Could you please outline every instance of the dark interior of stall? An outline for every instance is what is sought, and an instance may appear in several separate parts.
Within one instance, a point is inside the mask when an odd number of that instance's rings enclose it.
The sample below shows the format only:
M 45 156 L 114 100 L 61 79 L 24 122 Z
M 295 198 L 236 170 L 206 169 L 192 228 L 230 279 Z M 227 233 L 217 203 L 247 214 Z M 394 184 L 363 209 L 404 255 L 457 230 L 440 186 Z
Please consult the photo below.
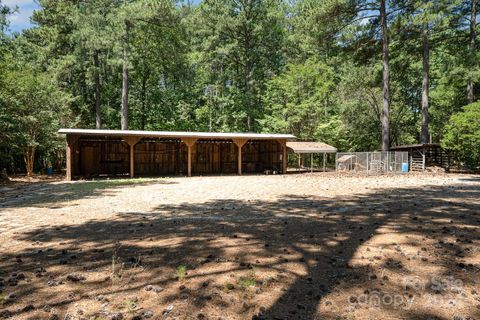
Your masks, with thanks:
M 130 166 L 129 145 L 120 138 L 100 137 L 87 136 L 79 138 L 73 161 L 74 175 L 83 177 L 110 176 L 128 176 Z M 158 138 L 142 138 L 134 147 L 134 166 L 135 176 L 156 176 L 185 175 L 187 171 L 188 148 L 180 139 Z M 238 148 L 232 140 L 222 139 L 198 139 L 192 150 L 192 174 L 197 175 L 220 174 L 234 174 L 238 172 Z M 282 147 L 276 140 L 250 140 L 242 148 L 242 173 L 262 173 L 267 170 L 280 172 L 282 167 Z

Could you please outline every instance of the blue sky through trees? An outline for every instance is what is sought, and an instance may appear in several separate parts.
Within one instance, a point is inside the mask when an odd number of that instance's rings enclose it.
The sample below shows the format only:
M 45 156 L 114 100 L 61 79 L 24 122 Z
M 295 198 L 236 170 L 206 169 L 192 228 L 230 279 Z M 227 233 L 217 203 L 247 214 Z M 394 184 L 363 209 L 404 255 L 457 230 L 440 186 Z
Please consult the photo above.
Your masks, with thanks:
M 11 32 L 20 32 L 33 26 L 30 20 L 34 10 L 39 9 L 38 1 L 34 0 L 0 0 L 0 2 L 9 7 L 13 8 L 17 8 L 17 11 L 13 14 L 9 16 L 9 23 L 10 21 L 9 30 Z M 202 0 L 191 0 L 192 4 L 196 4 Z

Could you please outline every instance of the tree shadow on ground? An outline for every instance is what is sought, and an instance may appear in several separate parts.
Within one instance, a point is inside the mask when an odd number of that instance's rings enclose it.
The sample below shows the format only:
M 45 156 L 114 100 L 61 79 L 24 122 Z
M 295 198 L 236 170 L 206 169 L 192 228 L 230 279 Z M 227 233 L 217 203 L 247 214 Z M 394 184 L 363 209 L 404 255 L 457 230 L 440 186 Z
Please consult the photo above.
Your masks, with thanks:
M 4 290 L 16 292 L 19 301 L 6 305 L 12 314 L 23 315 L 33 311 L 23 309 L 31 300 L 35 310 L 48 303 L 64 313 L 71 305 L 86 301 L 93 307 L 102 309 L 96 299 L 99 295 L 108 296 L 110 300 L 127 299 L 125 294 L 140 297 L 140 303 L 157 305 L 159 315 L 166 304 L 189 302 L 170 315 L 182 318 L 201 312 L 216 312 L 229 318 L 302 319 L 335 319 L 349 315 L 397 318 L 424 319 L 430 317 L 445 318 L 452 312 L 422 304 L 408 308 L 409 300 L 424 301 L 426 295 L 443 295 L 442 289 L 432 293 L 429 283 L 419 288 L 403 279 L 428 279 L 433 274 L 442 278 L 452 275 L 463 282 L 458 295 L 463 294 L 462 314 L 475 318 L 480 317 L 480 311 L 473 305 L 477 295 L 467 290 L 477 285 L 475 281 L 479 271 L 478 257 L 480 214 L 480 191 L 477 185 L 427 186 L 420 188 L 378 190 L 372 193 L 340 196 L 333 198 L 286 195 L 275 201 L 216 200 L 203 203 L 188 203 L 167 205 L 144 212 L 123 212 L 117 220 L 92 220 L 79 225 L 59 225 L 18 234 L 14 240 L 28 243 L 32 246 L 19 252 L 2 252 L 0 260 L 0 276 L 7 282 L 12 273 L 26 273 L 28 281 Z M 144 289 L 148 285 L 162 286 L 162 292 L 153 300 Z M 85 274 L 87 280 L 71 283 L 64 279 L 72 272 Z M 179 283 L 175 270 L 180 265 L 187 265 L 186 281 Z M 397 294 L 404 298 L 398 305 L 382 302 L 382 298 Z M 380 303 L 373 308 L 370 300 L 372 296 L 378 296 Z M 249 276 L 255 285 L 241 285 Z M 59 281 L 64 283 L 48 286 L 48 281 Z M 368 302 L 358 301 L 365 296 Z

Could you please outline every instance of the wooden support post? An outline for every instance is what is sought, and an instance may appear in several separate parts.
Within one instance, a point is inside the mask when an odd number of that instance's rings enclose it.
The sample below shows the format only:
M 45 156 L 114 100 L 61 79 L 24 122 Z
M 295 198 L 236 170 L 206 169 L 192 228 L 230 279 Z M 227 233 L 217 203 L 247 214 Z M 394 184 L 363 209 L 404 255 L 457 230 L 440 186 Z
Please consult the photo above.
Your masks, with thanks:
M 238 174 L 241 175 L 242 173 L 242 148 L 248 141 L 248 139 L 240 138 L 236 139 L 233 139 L 233 141 L 236 145 L 238 149 L 237 161 L 238 161 L 237 167 L 238 169 Z
M 66 180 L 70 182 L 73 178 L 75 174 L 76 163 L 77 155 L 76 157 L 77 145 L 79 137 L 77 136 L 67 135 L 66 157 Z
M 134 176 L 134 166 L 135 168 L 134 159 L 135 159 L 134 154 L 134 147 L 141 139 L 141 137 L 135 136 L 127 136 L 122 139 L 129 145 L 130 149 L 129 156 L 130 154 L 130 177 L 133 178 Z
M 66 154 L 66 179 L 67 181 L 71 181 L 72 179 L 72 146 L 69 142 L 69 136 L 67 135 Z
M 195 144 L 197 140 L 197 138 L 182 138 L 182 141 L 186 144 L 188 149 L 187 160 L 187 176 L 189 176 L 189 178 L 192 174 L 192 149 Z
M 287 173 L 287 159 L 288 161 L 287 152 L 286 139 L 278 139 L 277 141 L 280 145 L 282 149 L 282 173 L 285 174 Z

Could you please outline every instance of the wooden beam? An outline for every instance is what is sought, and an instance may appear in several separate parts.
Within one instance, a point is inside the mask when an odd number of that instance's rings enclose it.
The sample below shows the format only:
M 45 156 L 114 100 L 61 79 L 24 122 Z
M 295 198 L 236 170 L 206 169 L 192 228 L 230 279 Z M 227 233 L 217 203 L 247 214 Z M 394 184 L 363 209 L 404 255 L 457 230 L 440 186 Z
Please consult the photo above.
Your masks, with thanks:
M 186 144 L 188 149 L 187 164 L 187 175 L 190 177 L 192 174 L 192 150 L 197 140 L 197 138 L 182 138 L 183 143 L 185 143 Z
M 240 176 L 242 173 L 242 148 L 248 141 L 248 139 L 242 138 L 236 138 L 238 139 L 233 139 L 233 141 L 236 145 L 238 149 L 237 161 L 238 161 L 237 165 L 238 173 Z
M 128 145 L 133 146 L 137 144 L 142 138 L 143 137 L 135 136 L 126 136 L 121 138 L 123 138 L 123 139 Z
M 75 174 L 75 165 L 76 157 L 77 145 L 79 137 L 77 136 L 67 135 L 66 157 L 66 180 L 70 182 L 73 178 Z
M 123 137 L 123 139 L 129 146 L 130 152 L 129 150 L 130 162 L 130 177 L 133 178 L 134 176 L 134 166 L 135 168 L 134 159 L 134 148 L 136 144 L 140 141 L 142 137 L 136 136 L 127 136 Z

